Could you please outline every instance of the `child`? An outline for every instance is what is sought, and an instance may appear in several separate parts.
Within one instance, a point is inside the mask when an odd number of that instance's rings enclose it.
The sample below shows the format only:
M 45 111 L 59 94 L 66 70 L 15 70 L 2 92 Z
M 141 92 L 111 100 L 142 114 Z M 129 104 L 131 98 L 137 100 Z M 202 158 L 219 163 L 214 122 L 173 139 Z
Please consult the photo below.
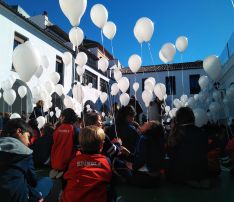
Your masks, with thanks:
M 96 126 L 89 126 L 82 129 L 79 137 L 79 141 L 81 148 L 81 152 L 82 153 L 78 152 L 75 158 L 71 162 L 69 166 L 68 171 L 65 173 L 64 178 L 67 182 L 66 186 L 63 192 L 61 202 L 74 202 L 78 201 L 87 202 L 95 201 L 98 202 L 102 202 L 107 201 L 107 187 L 111 180 L 111 167 L 107 159 L 101 153 L 103 146 L 105 135 L 104 131 L 100 128 Z

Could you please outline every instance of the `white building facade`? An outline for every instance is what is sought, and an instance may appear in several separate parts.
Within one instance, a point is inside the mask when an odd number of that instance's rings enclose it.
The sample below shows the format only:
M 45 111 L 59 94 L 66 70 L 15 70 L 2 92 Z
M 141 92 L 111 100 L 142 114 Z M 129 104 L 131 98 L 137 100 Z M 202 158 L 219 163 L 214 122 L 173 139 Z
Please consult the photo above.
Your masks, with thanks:
M 129 91 L 129 95 L 134 95 L 134 91 L 132 86 L 135 81 L 139 83 L 139 88 L 136 94 L 136 97 L 140 104 L 145 114 L 146 114 L 146 109 L 144 103 L 142 99 L 142 93 L 144 89 L 144 82 L 147 78 L 152 77 L 156 79 L 156 83 L 161 83 L 165 84 L 167 91 L 167 97 L 166 101 L 167 105 L 171 105 L 173 99 L 178 98 L 182 95 L 185 94 L 189 96 L 199 93 L 200 89 L 198 82 L 198 80 L 202 75 L 206 75 L 202 65 L 202 61 L 196 61 L 198 62 L 193 62 L 173 64 L 163 65 L 147 66 L 143 67 L 135 74 L 132 73 L 130 69 L 126 68 L 121 70 L 123 75 L 129 79 L 130 85 Z
M 28 90 L 27 96 L 22 100 L 17 98 L 11 109 L 12 112 L 19 112 L 20 101 L 22 104 L 23 110 L 27 113 L 32 112 L 31 91 L 34 87 L 43 83 L 47 80 L 49 75 L 53 72 L 58 72 L 60 75 L 60 79 L 59 83 L 63 85 L 66 95 L 71 89 L 71 85 L 79 79 L 76 72 L 76 65 L 75 60 L 76 54 L 75 49 L 69 41 L 68 35 L 60 28 L 49 21 L 46 13 L 37 16 L 31 17 L 21 8 L 17 6 L 12 7 L 1 1 L 0 2 L 0 21 L 1 31 L 0 48 L 1 52 L 0 57 L 0 83 L 8 78 L 12 74 L 18 79 L 12 88 L 17 92 L 18 86 L 22 85 L 26 86 Z M 42 57 L 46 58 L 48 61 L 48 68 L 43 68 L 43 75 L 38 80 L 34 75 L 29 82 L 25 83 L 21 81 L 12 64 L 12 56 L 14 48 L 18 45 L 28 40 L 33 43 L 40 53 Z M 106 91 L 105 86 L 110 80 L 107 75 L 103 74 L 97 67 L 98 56 L 92 53 L 89 49 L 89 45 L 92 44 L 92 50 L 99 49 L 101 45 L 94 41 L 84 40 L 82 47 L 79 47 L 79 51 L 84 51 L 88 56 L 88 62 L 85 68 L 85 72 L 83 80 L 84 84 L 92 83 L 92 86 L 98 91 Z M 65 66 L 62 59 L 63 53 L 69 51 L 73 56 L 72 62 L 68 65 Z M 5 103 L 1 95 L 0 102 L 0 111 L 6 112 L 9 111 L 9 106 Z M 109 60 L 113 59 L 110 54 L 106 56 Z M 1 93 L 3 93 L 3 91 L 0 87 Z

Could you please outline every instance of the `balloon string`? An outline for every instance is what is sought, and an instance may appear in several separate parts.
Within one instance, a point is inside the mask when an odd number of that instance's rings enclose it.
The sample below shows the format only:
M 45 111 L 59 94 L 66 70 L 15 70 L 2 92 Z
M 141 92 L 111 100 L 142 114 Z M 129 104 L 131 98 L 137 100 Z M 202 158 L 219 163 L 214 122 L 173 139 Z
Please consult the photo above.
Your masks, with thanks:
M 150 43 L 148 43 L 148 47 L 151 59 L 151 60 L 153 64 L 153 66 L 155 66 L 155 62 L 153 56 L 150 45 Z M 156 81 L 157 83 L 158 75 L 156 71 L 155 70 L 156 74 Z M 160 85 L 160 90 L 163 95 L 163 93 L 162 88 Z
M 234 1 L 232 0 L 231 1 L 231 2 L 234 9 Z
M 142 63 L 143 65 L 143 51 L 142 42 L 140 45 L 140 50 Z M 143 77 L 144 75 L 144 68 L 143 70 Z
M 168 81 L 167 84 L 169 88 L 169 92 L 171 96 L 171 110 L 173 107 L 173 100 L 172 89 L 170 75 L 169 70 L 169 66 L 167 63 L 166 65 L 168 77 Z
M 149 107 L 147 107 L 147 123 L 149 120 Z
M 182 72 L 182 85 L 183 95 L 184 93 L 184 74 L 183 61 L 183 54 L 180 54 L 181 58 Z
M 22 97 L 21 99 L 21 116 L 22 114 Z
M 103 33 L 101 28 L 101 39 L 103 52 L 104 56 L 105 56 L 104 42 Z

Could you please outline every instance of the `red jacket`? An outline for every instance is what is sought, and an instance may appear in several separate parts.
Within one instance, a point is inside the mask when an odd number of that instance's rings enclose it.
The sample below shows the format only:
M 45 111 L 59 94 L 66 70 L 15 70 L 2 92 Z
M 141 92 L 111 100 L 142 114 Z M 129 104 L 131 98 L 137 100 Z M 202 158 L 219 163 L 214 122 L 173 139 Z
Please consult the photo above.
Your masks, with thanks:
M 74 143 L 73 145 L 74 137 L 74 130 L 73 125 L 69 124 L 62 124 L 56 129 L 53 135 L 53 143 L 51 153 L 51 164 L 52 168 L 57 170 L 64 171 L 67 169 L 69 163 L 74 155 Z
M 111 169 L 110 165 L 105 156 L 101 154 L 96 154 L 90 155 L 77 153 L 77 155 L 70 163 L 68 171 L 65 173 L 64 178 L 67 182 L 65 189 L 63 192 L 61 202 L 93 202 L 91 201 L 100 202 L 107 202 L 107 186 L 111 180 Z

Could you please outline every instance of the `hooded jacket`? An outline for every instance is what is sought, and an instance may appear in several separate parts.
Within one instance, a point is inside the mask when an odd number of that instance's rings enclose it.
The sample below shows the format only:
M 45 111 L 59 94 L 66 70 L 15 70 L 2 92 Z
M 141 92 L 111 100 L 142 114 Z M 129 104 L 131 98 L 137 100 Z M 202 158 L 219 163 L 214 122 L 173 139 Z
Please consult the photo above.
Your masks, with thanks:
M 74 128 L 72 124 L 61 124 L 55 131 L 53 135 L 53 143 L 51 153 L 51 164 L 52 168 L 57 170 L 64 171 L 67 169 L 68 165 L 72 158 L 73 157 L 75 156 L 74 143 L 74 137 L 75 133 Z
M 65 189 L 63 193 L 61 202 L 79 202 L 77 201 L 85 202 L 89 202 L 93 201 L 98 202 L 103 202 L 107 201 L 107 187 L 111 180 L 111 169 L 110 165 L 105 156 L 98 154 L 81 154 L 78 152 L 76 157 L 72 160 L 70 164 L 67 172 L 65 173 L 64 178 L 67 182 Z
M 36 176 L 34 170 L 32 154 L 32 150 L 25 146 L 22 142 L 15 138 L 9 137 L 2 137 L 0 140 L 0 190 L 1 202 L 12 202 L 18 201 L 22 202 L 31 201 L 39 201 L 41 197 L 40 195 L 34 188 L 37 184 Z

